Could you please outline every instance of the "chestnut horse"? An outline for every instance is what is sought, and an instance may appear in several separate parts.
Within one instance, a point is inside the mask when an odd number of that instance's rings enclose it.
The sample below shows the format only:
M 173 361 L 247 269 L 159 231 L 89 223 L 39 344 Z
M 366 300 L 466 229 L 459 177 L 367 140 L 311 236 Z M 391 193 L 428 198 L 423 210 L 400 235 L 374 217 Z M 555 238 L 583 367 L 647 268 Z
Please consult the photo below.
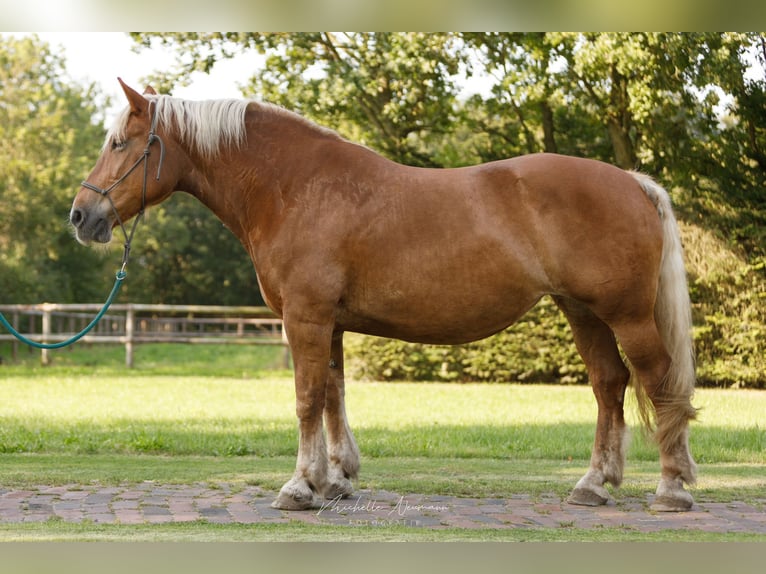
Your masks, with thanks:
M 550 294 L 567 317 L 598 403 L 597 429 L 589 469 L 574 487 L 569 502 L 594 506 L 608 502 L 607 482 L 619 487 L 623 476 L 625 425 L 622 402 L 632 374 L 645 423 L 656 431 L 662 471 L 653 507 L 658 510 L 687 510 L 694 501 L 683 485 L 695 481 L 695 465 L 688 448 L 688 421 L 696 416 L 691 401 L 695 382 L 690 305 L 678 228 L 666 191 L 649 178 L 596 161 L 549 154 L 536 154 L 459 169 L 424 169 L 400 165 L 288 111 L 267 104 L 235 100 L 188 101 L 132 89 L 121 82 L 129 105 L 108 132 L 101 156 L 74 201 L 70 217 L 80 243 L 111 241 L 112 229 L 178 190 L 196 196 L 237 236 L 253 260 L 264 300 L 283 320 L 294 360 L 299 441 L 296 470 L 273 504 L 280 509 L 307 509 L 327 498 L 350 495 L 359 469 L 359 451 L 345 415 L 344 396 L 343 333 L 349 331 L 425 343 L 459 344 L 487 337 L 513 324 L 542 297 Z M 617 340 L 632 369 L 623 363 Z

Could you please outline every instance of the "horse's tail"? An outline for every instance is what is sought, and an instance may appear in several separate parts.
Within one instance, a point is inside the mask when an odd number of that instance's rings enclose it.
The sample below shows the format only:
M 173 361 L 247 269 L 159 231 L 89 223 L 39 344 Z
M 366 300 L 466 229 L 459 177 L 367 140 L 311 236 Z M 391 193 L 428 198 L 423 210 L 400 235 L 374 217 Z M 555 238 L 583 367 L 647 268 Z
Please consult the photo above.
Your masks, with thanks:
M 672 362 L 662 388 L 662 405 L 656 412 L 657 425 L 656 438 L 665 451 L 671 450 L 686 430 L 687 422 L 696 417 L 696 410 L 691 404 L 696 380 L 694 351 L 693 347 L 691 305 L 684 264 L 683 251 L 678 224 L 674 215 L 668 193 L 650 177 L 636 172 L 631 172 L 648 197 L 656 207 L 662 224 L 663 234 L 663 243 L 658 290 L 654 315 L 661 337 Z M 653 428 L 647 398 L 640 385 L 635 385 L 642 419 L 648 428 Z

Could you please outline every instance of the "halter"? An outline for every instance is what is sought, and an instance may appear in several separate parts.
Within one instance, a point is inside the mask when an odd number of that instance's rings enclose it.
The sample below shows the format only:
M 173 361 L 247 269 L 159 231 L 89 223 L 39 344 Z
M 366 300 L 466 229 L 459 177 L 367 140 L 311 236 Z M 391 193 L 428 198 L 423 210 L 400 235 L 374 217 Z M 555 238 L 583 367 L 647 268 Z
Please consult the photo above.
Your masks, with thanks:
M 114 213 L 125 237 L 124 251 L 121 268 L 116 275 L 115 282 L 107 300 L 97 315 L 83 330 L 66 340 L 56 343 L 43 343 L 31 340 L 18 332 L 0 312 L 0 323 L 11 333 L 21 341 L 31 346 L 42 349 L 57 349 L 70 345 L 79 340 L 92 330 L 98 322 L 104 315 L 117 295 L 122 284 L 126 277 L 126 267 L 128 262 L 132 240 L 138 224 L 145 211 L 148 171 L 148 160 L 151 146 L 155 141 L 160 143 L 160 158 L 157 170 L 156 181 L 160 179 L 161 168 L 164 160 L 165 150 L 164 144 L 160 137 L 156 134 L 157 112 L 155 103 L 153 112 L 147 144 L 142 154 L 126 172 L 107 188 L 101 188 L 86 181 L 81 182 L 81 186 L 96 192 L 108 199 Z M 109 194 L 132 173 L 143 162 L 144 164 L 142 198 L 141 208 L 136 217 L 129 234 Z M 150 102 L 150 107 L 155 102 Z
M 165 154 L 164 141 L 156 134 L 157 118 L 156 102 L 150 101 L 149 105 L 152 110 L 152 116 L 147 144 L 142 154 L 127 171 L 107 188 L 101 188 L 86 181 L 81 181 L 81 186 L 96 192 L 107 199 L 125 238 L 124 251 L 121 268 L 117 275 L 124 277 L 130 253 L 132 240 L 139 222 L 144 214 L 146 206 L 147 181 L 148 175 L 148 161 L 151 146 L 155 141 L 160 143 L 160 157 L 155 180 L 159 181 Z M 122 220 L 111 197 L 110 193 L 137 169 L 143 163 L 143 175 L 141 208 L 135 218 L 129 233 Z

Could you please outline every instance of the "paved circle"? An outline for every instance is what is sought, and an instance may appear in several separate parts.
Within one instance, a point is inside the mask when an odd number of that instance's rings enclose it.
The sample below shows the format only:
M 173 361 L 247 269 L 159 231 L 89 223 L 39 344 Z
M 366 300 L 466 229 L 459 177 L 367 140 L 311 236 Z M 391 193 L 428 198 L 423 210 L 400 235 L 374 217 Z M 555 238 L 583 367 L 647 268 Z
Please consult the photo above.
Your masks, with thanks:
M 503 499 L 480 499 L 433 495 L 403 494 L 379 490 L 359 490 L 351 498 L 325 501 L 321 507 L 306 511 L 288 512 L 270 508 L 277 494 L 254 486 L 220 484 L 170 485 L 145 482 L 137 485 L 113 486 L 42 486 L 24 489 L 0 489 L 0 523 L 21 523 L 57 519 L 69 522 L 88 521 L 111 524 L 141 524 L 204 521 L 211 523 L 284 523 L 296 521 L 311 524 L 362 526 L 403 526 L 429 528 L 465 528 L 525 529 L 548 528 L 619 528 L 640 532 L 652 532 L 664 530 L 696 530 L 718 533 L 766 533 L 766 498 L 747 504 L 740 502 L 719 503 L 701 502 L 685 513 L 655 513 L 647 510 L 652 499 L 623 499 L 598 508 L 573 506 L 552 495 L 533 498 L 525 494 Z

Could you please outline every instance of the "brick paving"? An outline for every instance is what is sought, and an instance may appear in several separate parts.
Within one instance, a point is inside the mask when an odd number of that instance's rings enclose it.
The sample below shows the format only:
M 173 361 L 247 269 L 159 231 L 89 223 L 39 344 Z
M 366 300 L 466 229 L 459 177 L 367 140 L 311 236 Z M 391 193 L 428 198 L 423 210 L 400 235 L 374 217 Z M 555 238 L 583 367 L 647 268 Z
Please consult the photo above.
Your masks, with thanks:
M 766 533 L 766 498 L 756 501 L 754 505 L 737 502 L 724 503 L 700 502 L 686 513 L 653 513 L 647 509 L 653 497 L 622 499 L 597 508 L 573 506 L 552 495 L 535 499 L 527 495 L 515 495 L 507 499 L 479 499 L 432 495 L 403 494 L 379 490 L 358 490 L 352 498 L 325 501 L 322 507 L 304 511 L 288 512 L 270 508 L 276 494 L 254 486 L 228 485 L 166 485 L 147 482 L 141 484 L 109 487 L 73 485 L 51 487 L 47 486 L 14 490 L 0 487 L 0 523 L 40 522 L 55 519 L 71 522 L 88 521 L 107 524 L 144 524 L 199 521 L 224 524 L 283 523 L 296 521 L 311 524 L 358 526 L 389 526 L 396 525 L 436 529 L 445 528 L 475 529 L 480 528 L 512 529 L 559 528 L 617 528 L 640 532 L 652 532 L 664 530 L 697 530 L 711 532 Z

